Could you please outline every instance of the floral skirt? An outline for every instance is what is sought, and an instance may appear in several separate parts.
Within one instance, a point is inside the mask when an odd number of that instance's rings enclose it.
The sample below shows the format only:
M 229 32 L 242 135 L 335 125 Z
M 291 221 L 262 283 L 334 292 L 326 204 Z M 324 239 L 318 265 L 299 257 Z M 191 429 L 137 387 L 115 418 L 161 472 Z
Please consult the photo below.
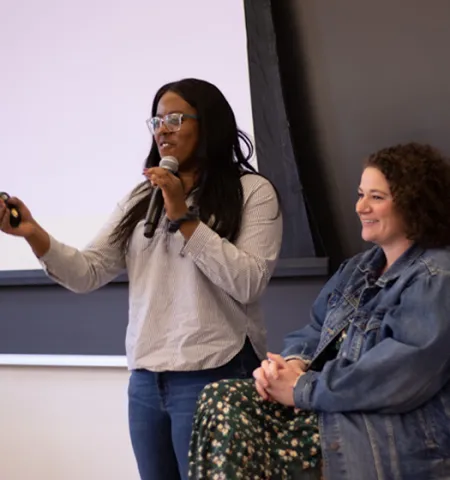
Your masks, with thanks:
M 207 385 L 200 395 L 194 423 L 189 455 L 189 478 L 199 480 L 239 479 L 270 480 L 302 478 L 301 472 L 319 471 L 321 460 L 320 442 L 317 416 L 313 413 L 263 400 L 257 392 L 252 379 L 247 380 L 225 380 Z

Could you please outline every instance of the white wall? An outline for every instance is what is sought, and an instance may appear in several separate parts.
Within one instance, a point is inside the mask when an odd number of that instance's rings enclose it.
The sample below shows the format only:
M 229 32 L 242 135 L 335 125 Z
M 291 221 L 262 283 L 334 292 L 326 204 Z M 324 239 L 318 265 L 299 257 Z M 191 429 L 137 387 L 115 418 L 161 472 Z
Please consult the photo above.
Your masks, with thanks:
M 0 480 L 139 480 L 129 439 L 127 419 L 127 388 L 129 372 L 125 369 L 40 367 L 0 367 Z

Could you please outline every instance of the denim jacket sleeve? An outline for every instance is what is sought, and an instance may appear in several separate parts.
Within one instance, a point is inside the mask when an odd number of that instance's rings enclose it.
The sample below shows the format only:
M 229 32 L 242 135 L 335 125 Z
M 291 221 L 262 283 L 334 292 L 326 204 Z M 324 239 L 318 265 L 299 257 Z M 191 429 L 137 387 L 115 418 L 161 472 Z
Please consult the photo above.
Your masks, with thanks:
M 391 334 L 365 353 L 356 362 L 350 362 L 343 357 L 327 362 L 322 372 L 309 371 L 300 377 L 294 389 L 294 404 L 299 408 L 330 412 L 367 411 L 382 413 L 404 413 L 416 408 L 431 399 L 450 380 L 450 358 L 448 354 L 450 342 L 450 275 L 441 272 L 437 274 L 420 276 L 404 290 L 400 297 L 400 303 L 387 312 L 384 320 L 385 328 L 390 329 Z
M 328 301 L 331 294 L 340 280 L 346 261 L 342 264 L 338 270 L 329 280 L 322 289 L 314 303 L 311 310 L 311 322 L 304 327 L 287 335 L 284 339 L 285 347 L 281 354 L 286 359 L 298 358 L 309 364 L 314 354 L 319 343 L 323 322 L 326 314 Z

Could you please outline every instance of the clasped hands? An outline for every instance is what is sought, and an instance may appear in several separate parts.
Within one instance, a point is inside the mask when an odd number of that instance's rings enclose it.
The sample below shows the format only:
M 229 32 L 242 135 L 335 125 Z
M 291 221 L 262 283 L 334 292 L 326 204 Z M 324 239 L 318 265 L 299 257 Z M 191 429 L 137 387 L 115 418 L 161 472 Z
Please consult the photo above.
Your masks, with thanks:
M 287 406 L 294 406 L 294 387 L 299 377 L 305 373 L 307 366 L 301 359 L 294 359 L 287 361 L 281 356 L 276 354 L 268 353 L 267 355 L 268 359 L 262 361 L 261 366 L 252 373 L 255 380 L 255 388 L 264 400 L 275 401 Z

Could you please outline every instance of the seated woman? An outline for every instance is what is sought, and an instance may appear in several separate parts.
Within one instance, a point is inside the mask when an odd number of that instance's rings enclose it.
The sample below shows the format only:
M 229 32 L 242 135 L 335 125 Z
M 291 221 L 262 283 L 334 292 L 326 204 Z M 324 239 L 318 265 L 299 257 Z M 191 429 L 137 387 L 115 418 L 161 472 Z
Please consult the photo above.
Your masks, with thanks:
M 450 167 L 440 153 L 427 145 L 407 144 L 381 150 L 367 159 L 360 183 L 356 211 L 362 223 L 362 239 L 375 244 L 373 248 L 346 261 L 324 287 L 313 306 L 310 324 L 286 337 L 286 349 L 279 355 L 271 354 L 254 373 L 255 380 L 227 380 L 208 385 L 200 395 L 190 448 L 190 479 L 269 479 L 310 478 L 313 471 L 329 480 L 417 480 L 450 478 L 450 251 L 446 248 L 450 243 Z

